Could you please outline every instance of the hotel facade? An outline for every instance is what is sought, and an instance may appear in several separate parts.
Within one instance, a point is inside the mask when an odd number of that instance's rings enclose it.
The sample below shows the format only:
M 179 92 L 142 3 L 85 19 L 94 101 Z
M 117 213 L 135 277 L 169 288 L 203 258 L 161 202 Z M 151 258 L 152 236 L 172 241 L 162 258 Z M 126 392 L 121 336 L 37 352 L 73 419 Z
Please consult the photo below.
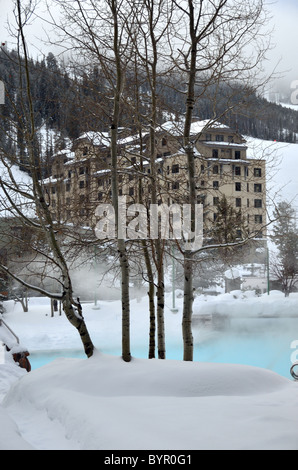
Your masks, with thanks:
M 219 216 L 219 205 L 223 198 L 232 210 L 241 216 L 241 222 L 237 228 L 237 239 L 248 237 L 261 241 L 266 239 L 266 163 L 264 159 L 247 158 L 247 142 L 242 136 L 228 126 L 217 122 L 212 124 L 208 121 L 193 120 L 191 134 L 195 156 L 196 202 L 204 205 L 204 232 L 207 238 L 212 236 L 212 230 Z M 96 224 L 96 207 L 100 204 L 111 203 L 111 162 L 109 133 L 88 132 L 75 141 L 71 148 L 60 152 L 52 158 L 51 176 L 43 180 L 44 191 L 53 216 L 58 221 L 93 228 Z M 190 203 L 188 195 L 187 156 L 183 147 L 181 127 L 178 123 L 166 122 L 155 131 L 155 182 L 158 204 L 185 204 Z M 143 203 L 146 207 L 151 204 L 152 187 L 153 183 L 150 162 L 149 135 L 146 131 L 137 136 L 131 134 L 125 129 L 121 129 L 119 134 L 118 149 L 118 186 L 119 196 L 126 196 L 127 204 Z

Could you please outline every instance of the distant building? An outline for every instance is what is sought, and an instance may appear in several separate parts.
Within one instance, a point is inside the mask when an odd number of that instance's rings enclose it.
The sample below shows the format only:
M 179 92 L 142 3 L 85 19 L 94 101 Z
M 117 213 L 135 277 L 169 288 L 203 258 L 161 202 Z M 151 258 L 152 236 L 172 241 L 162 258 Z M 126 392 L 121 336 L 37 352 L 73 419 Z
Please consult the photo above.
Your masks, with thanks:
M 196 166 L 197 203 L 203 203 L 204 207 L 206 231 L 217 218 L 217 204 L 220 198 L 225 196 L 231 206 L 240 211 L 246 222 L 246 233 L 261 241 L 266 238 L 266 165 L 263 159 L 247 158 L 247 143 L 241 135 L 229 127 L 220 123 L 208 125 L 208 121 L 197 120 L 192 123 L 191 132 L 194 145 Z M 71 150 L 62 152 L 53 157 L 51 176 L 42 182 L 52 212 L 59 221 L 73 222 L 92 227 L 96 224 L 95 211 L 97 204 L 111 202 L 111 163 L 109 134 L 88 132 L 75 141 Z M 187 159 L 183 146 L 181 126 L 174 122 L 166 122 L 156 130 L 156 169 L 158 189 L 158 202 L 167 204 L 188 203 Z M 119 196 L 127 196 L 127 203 L 137 203 L 150 204 L 152 183 L 148 158 L 149 154 L 149 137 L 147 132 L 143 133 L 142 137 L 131 135 L 124 128 L 120 134 L 118 143 L 119 161 Z M 239 238 L 244 237 L 240 226 L 238 232 Z

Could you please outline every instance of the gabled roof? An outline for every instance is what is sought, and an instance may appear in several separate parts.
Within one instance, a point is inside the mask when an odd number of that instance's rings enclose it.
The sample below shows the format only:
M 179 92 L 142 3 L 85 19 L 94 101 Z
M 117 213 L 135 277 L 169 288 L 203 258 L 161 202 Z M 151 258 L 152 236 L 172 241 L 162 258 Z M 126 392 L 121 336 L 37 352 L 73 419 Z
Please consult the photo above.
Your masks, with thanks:
M 110 136 L 108 132 L 100 132 L 90 131 L 83 134 L 78 138 L 76 139 L 76 143 L 78 143 L 86 141 L 91 144 L 95 146 L 102 147 L 109 147 L 110 145 Z
M 208 129 L 214 129 L 218 130 L 221 129 L 226 131 L 230 130 L 233 132 L 229 127 L 219 122 L 213 122 L 209 119 L 204 120 L 199 120 L 192 122 L 190 132 L 193 137 Z M 164 131 L 174 136 L 182 136 L 184 128 L 184 121 L 175 122 L 173 121 L 167 121 L 158 127 L 156 131 L 160 132 Z

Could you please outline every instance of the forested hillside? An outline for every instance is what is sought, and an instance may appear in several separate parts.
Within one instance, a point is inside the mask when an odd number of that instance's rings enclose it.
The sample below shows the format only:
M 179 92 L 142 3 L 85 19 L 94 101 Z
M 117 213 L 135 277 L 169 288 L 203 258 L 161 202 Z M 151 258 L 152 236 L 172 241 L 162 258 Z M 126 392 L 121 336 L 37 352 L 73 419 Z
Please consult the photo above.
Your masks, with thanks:
M 74 139 L 87 130 L 107 130 L 110 122 L 111 104 L 109 97 L 109 90 L 100 71 L 99 67 L 91 65 L 89 69 L 84 68 L 82 72 L 78 67 L 66 67 L 51 52 L 42 61 L 30 61 L 30 69 L 33 99 L 35 110 L 35 125 L 42 130 L 43 140 L 43 155 L 46 161 L 58 149 L 63 148 L 67 139 Z M 219 116 L 226 107 L 228 99 L 231 112 L 222 116 L 221 121 L 236 129 L 242 134 L 264 139 L 291 142 L 296 142 L 296 134 L 298 134 L 298 112 L 267 101 L 238 86 L 231 95 L 228 84 L 222 84 L 218 89 L 208 88 L 197 102 L 194 114 L 201 119 L 210 118 L 213 114 L 216 93 L 216 109 Z M 8 152 L 17 154 L 21 165 L 26 159 L 23 142 L 23 129 L 18 114 L 19 107 L 26 106 L 25 94 L 25 76 L 19 72 L 19 57 L 16 52 L 4 49 L 0 51 L 0 78 L 6 85 L 6 103 L 0 107 L 1 119 L 0 134 L 1 148 Z M 145 79 L 135 83 L 135 75 L 128 73 L 126 80 L 125 103 L 123 107 L 121 126 L 132 129 L 136 126 L 134 108 L 137 96 L 142 98 L 138 104 L 146 126 L 146 95 L 149 89 Z M 161 122 L 168 113 L 175 116 L 185 112 L 185 97 L 179 86 L 179 78 L 171 77 L 171 80 L 161 76 L 159 80 L 159 118 Z M 36 151 L 40 151 L 41 143 L 36 141 Z

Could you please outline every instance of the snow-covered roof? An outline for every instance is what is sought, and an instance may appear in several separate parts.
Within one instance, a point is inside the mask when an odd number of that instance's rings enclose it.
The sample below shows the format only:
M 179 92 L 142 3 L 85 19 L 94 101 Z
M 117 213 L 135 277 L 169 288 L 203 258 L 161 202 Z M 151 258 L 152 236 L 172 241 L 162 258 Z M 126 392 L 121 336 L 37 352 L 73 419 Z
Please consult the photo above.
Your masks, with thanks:
M 59 180 L 60 182 L 60 178 L 58 181 L 58 179 L 51 176 L 48 177 L 43 179 L 42 180 L 42 184 L 44 184 L 44 185 L 52 183 L 53 184 L 58 182 Z
M 200 120 L 192 122 L 191 126 L 190 135 L 198 135 L 203 131 L 209 129 L 219 129 L 228 130 L 229 127 L 219 122 L 213 122 L 209 119 L 204 120 Z M 161 125 L 158 129 L 158 131 L 164 131 L 176 136 L 181 136 L 183 132 L 184 125 L 184 121 L 175 122 L 173 121 L 167 121 Z
M 110 137 L 108 132 L 100 132 L 90 131 L 81 135 L 77 140 L 78 141 L 82 140 L 86 140 L 96 146 L 106 146 L 106 147 L 110 146 Z
M 236 148 L 247 149 L 247 147 L 243 142 L 242 144 L 226 142 L 210 141 L 204 141 L 204 145 L 213 146 L 213 148 L 216 144 L 216 146 L 232 148 Z
M 231 268 L 225 271 L 225 277 L 228 279 L 236 279 L 240 278 L 240 273 L 238 269 L 236 268 Z
M 111 172 L 111 169 L 101 169 L 103 170 L 99 170 L 93 173 L 93 176 L 100 176 Z
M 69 149 L 66 149 L 59 151 L 53 154 L 52 157 L 53 158 L 61 158 L 71 160 L 75 158 L 75 152 Z

